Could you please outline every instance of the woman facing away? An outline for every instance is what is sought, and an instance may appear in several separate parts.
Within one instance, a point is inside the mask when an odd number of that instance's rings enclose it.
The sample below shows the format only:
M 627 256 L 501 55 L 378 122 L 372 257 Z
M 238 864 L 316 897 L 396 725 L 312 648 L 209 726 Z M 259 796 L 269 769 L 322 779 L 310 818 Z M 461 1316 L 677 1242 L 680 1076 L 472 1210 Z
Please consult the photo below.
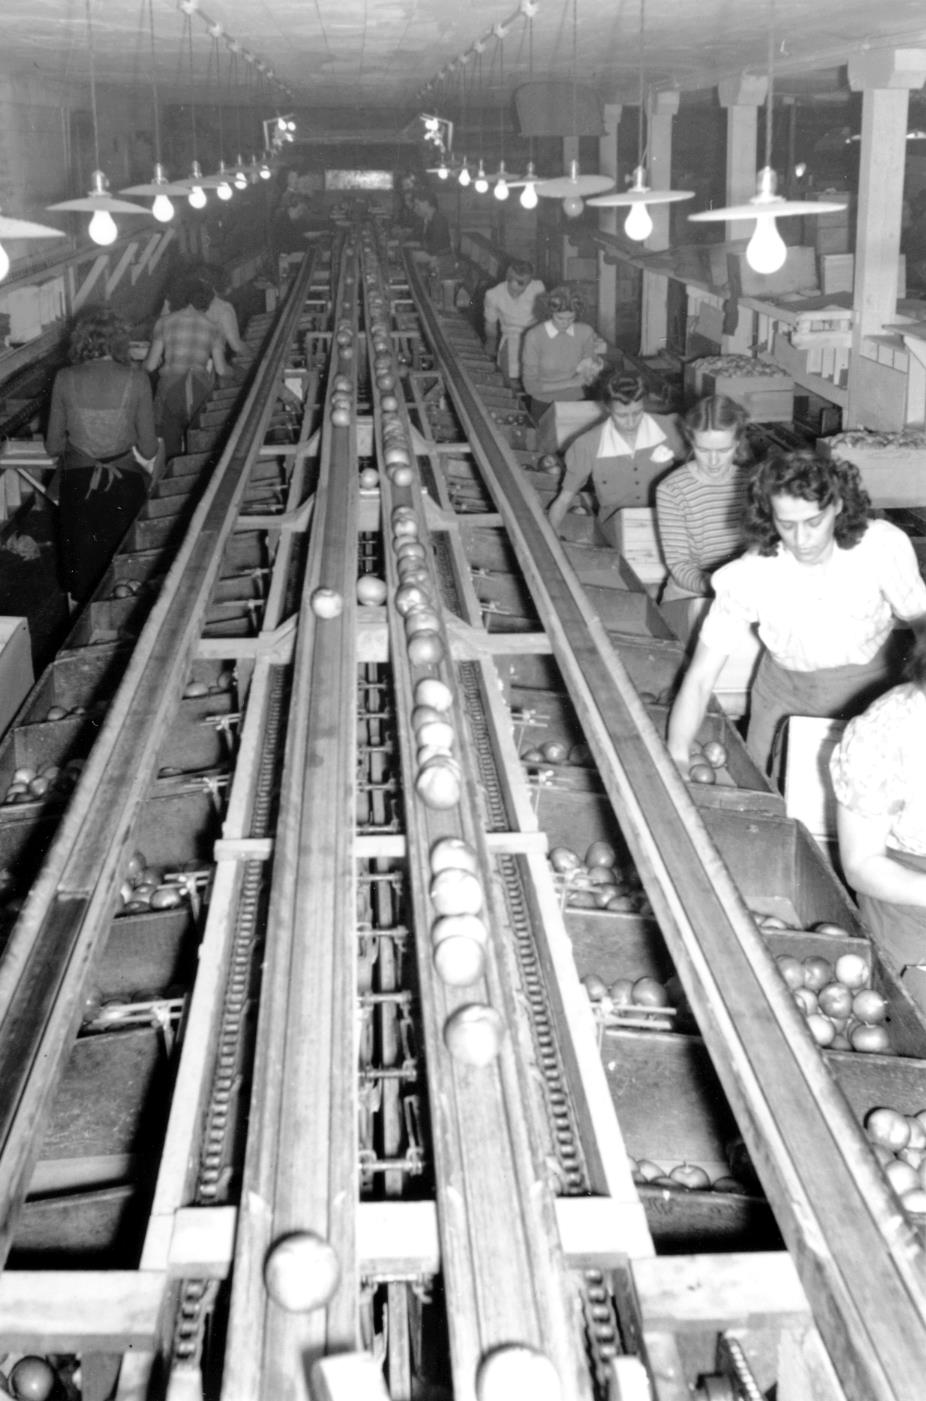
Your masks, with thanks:
M 686 413 L 681 426 L 690 454 L 687 461 L 658 481 L 655 494 L 657 531 L 668 575 L 661 597 L 661 608 L 676 633 L 685 641 L 704 612 L 712 592 L 711 572 L 738 554 L 744 546 L 744 516 L 751 454 L 746 438 L 748 413 L 736 400 L 721 395 L 702 398 Z
M 926 589 L 910 539 L 893 524 L 870 518 L 870 503 L 856 466 L 803 451 L 771 453 L 750 474 L 745 525 L 746 553 L 713 573 L 714 598 L 702 625 L 695 651 L 669 716 L 668 743 L 673 758 L 687 772 L 690 751 L 721 668 L 754 623 L 764 649 L 751 690 L 747 745 L 758 766 L 767 771 L 780 723 L 790 714 L 848 718 L 858 713 L 896 678 L 891 637 L 896 620 L 910 622 L 926 612 Z
M 57 457 L 61 468 L 58 511 L 59 567 L 62 584 L 72 605 L 83 601 L 93 591 L 145 499 L 158 450 L 150 383 L 146 373 L 130 364 L 128 327 L 109 307 L 97 306 L 85 310 L 75 322 L 69 345 L 70 366 L 59 371 L 54 381 L 45 445 L 50 456 Z

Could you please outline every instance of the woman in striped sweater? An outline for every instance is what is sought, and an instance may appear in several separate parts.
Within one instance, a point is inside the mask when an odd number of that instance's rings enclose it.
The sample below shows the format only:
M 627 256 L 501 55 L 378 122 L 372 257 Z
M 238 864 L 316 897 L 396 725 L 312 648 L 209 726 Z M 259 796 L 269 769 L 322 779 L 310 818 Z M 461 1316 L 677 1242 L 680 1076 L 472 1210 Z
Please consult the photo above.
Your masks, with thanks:
M 692 455 L 684 465 L 666 475 L 656 486 L 656 508 L 658 535 L 669 574 L 661 599 L 664 614 L 679 636 L 687 640 L 704 610 L 711 592 L 710 572 L 739 553 L 744 546 L 743 522 L 748 476 L 745 466 L 752 458 L 745 437 L 748 414 L 737 402 L 726 396 L 712 396 L 699 401 L 684 418 L 683 431 Z

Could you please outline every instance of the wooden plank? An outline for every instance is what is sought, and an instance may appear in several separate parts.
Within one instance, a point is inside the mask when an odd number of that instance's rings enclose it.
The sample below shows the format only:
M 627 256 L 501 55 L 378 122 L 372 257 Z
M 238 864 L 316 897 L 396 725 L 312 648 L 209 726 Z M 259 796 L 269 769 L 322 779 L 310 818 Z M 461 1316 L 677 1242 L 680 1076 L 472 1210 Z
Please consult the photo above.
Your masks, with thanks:
M 645 1329 L 677 1333 L 714 1331 L 760 1327 L 805 1328 L 813 1319 L 794 1261 L 785 1251 L 758 1252 L 678 1256 L 634 1260 L 631 1269 Z
M 6 1351 L 55 1352 L 122 1352 L 129 1348 L 150 1349 L 155 1339 L 167 1278 L 159 1272 L 111 1271 L 19 1271 L 0 1275 L 0 1333 Z

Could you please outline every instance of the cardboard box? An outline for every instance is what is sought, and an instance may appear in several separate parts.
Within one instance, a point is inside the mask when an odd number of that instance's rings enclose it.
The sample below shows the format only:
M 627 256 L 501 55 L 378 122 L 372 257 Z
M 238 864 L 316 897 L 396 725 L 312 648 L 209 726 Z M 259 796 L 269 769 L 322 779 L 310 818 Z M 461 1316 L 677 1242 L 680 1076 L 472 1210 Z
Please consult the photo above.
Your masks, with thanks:
M 0 734 L 5 732 L 32 686 L 34 680 L 28 618 L 12 616 L 0 616 Z

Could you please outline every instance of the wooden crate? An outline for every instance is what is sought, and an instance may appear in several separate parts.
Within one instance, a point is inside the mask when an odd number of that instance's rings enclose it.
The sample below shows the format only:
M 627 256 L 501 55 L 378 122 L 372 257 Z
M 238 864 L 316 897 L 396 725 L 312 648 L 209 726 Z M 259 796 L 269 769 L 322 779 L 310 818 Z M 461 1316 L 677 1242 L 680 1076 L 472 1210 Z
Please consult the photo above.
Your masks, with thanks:
M 817 441 L 821 452 L 851 462 L 857 467 L 874 506 L 880 508 L 900 508 L 921 506 L 923 502 L 923 465 L 926 448 L 919 446 L 867 445 L 863 443 L 852 445 L 832 442 L 825 438 Z
M 662 553 L 657 530 L 654 510 L 646 507 L 627 507 L 617 512 L 617 529 L 618 551 L 630 564 L 649 592 L 654 593 L 662 586 L 669 574 Z

